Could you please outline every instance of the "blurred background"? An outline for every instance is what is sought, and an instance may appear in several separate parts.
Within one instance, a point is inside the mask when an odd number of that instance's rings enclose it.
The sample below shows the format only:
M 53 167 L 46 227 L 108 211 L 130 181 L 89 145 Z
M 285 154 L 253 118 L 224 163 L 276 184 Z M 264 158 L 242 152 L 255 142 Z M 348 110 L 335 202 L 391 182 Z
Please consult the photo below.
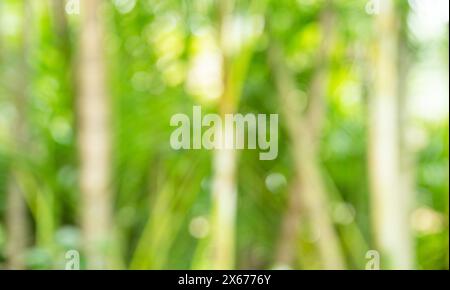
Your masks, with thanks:
M 32 0 L 0 0 L 0 269 L 63 269 L 79 257 L 81 269 L 374 269 L 449 269 L 449 170 L 448 0 Z M 194 104 L 202 106 L 202 112 L 279 114 L 279 155 L 274 161 L 259 161 L 259 150 L 220 151 L 194 150 L 174 151 L 170 146 L 170 118 L 179 112 L 191 115 Z

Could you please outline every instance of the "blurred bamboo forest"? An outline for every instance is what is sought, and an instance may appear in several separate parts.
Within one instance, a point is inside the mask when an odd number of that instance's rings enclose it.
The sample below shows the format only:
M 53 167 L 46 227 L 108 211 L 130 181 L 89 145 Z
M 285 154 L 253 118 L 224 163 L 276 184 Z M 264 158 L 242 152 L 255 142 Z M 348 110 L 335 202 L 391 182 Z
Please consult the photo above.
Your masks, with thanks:
M 109 0 L 0 0 L 0 269 L 65 269 L 72 253 L 80 253 L 81 269 L 366 269 L 378 253 L 382 269 L 449 269 L 449 173 L 448 0 Z M 191 114 L 194 105 L 201 105 L 204 112 L 279 114 L 279 152 L 276 160 L 260 161 L 257 150 L 174 150 L 170 147 L 171 117 L 178 113 Z

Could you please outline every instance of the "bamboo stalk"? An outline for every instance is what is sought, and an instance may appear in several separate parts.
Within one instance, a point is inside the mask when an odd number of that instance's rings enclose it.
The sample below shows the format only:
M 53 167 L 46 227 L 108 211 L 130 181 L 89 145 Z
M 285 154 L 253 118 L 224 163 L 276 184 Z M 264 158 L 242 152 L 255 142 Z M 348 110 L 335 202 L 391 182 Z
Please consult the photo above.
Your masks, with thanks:
M 16 146 L 15 157 L 11 166 L 10 177 L 8 183 L 6 218 L 7 226 L 7 235 L 6 254 L 8 261 L 8 267 L 12 269 L 23 269 L 25 266 L 25 253 L 29 237 L 29 224 L 27 218 L 27 208 L 25 200 L 25 194 L 19 184 L 18 175 L 20 164 L 22 158 L 19 154 L 26 152 L 28 134 L 27 131 L 26 112 L 27 102 L 27 85 L 28 68 L 26 63 L 30 24 L 31 14 L 30 2 L 27 0 L 23 2 L 23 15 L 21 43 L 21 60 L 17 71 L 21 74 L 17 79 L 16 95 L 14 100 L 17 113 L 17 118 L 14 125 L 14 141 Z
M 234 268 L 235 244 L 235 220 L 237 201 L 237 192 L 235 179 L 236 169 L 236 153 L 234 149 L 216 149 L 213 154 L 213 164 L 212 201 L 213 205 L 212 214 L 212 268 L 217 269 L 230 269 Z M 221 43 L 223 64 L 223 76 L 224 92 L 220 98 L 219 109 L 219 113 L 223 118 L 225 114 L 234 113 L 237 100 L 237 96 L 232 88 L 233 84 L 230 81 L 230 69 L 231 63 L 224 44 L 227 33 L 231 33 L 227 29 L 227 22 L 233 11 L 234 1 L 223 0 L 218 2 L 219 16 L 219 42 Z M 225 140 L 223 141 L 228 142 L 227 138 L 232 138 L 234 132 L 222 132 Z M 225 126 L 225 128 L 230 128 L 230 126 Z M 222 131 L 222 128 L 217 129 Z
M 330 8 L 328 4 L 322 13 L 321 22 L 324 38 L 320 47 L 317 60 L 317 68 L 311 84 L 309 95 L 309 105 L 305 113 L 301 110 L 299 101 L 301 97 L 291 73 L 284 64 L 280 49 L 274 44 L 269 50 L 269 59 L 274 72 L 275 82 L 280 98 L 282 110 L 291 140 L 291 148 L 294 160 L 296 174 L 295 189 L 289 194 L 298 196 L 289 198 L 288 210 L 285 215 L 276 258 L 276 267 L 291 267 L 294 261 L 293 253 L 288 251 L 294 251 L 300 224 L 296 219 L 300 218 L 300 211 L 303 207 L 313 230 L 314 229 L 319 237 L 317 246 L 323 267 L 327 269 L 342 269 L 346 267 L 340 243 L 329 212 L 329 199 L 322 175 L 319 160 L 318 141 L 324 116 L 325 104 L 324 98 L 328 81 L 328 68 L 325 64 L 328 60 L 332 42 L 332 31 L 333 23 Z M 289 224 L 295 225 L 297 228 L 290 228 Z
M 369 171 L 371 195 L 372 218 L 377 247 L 381 254 L 382 265 L 388 268 L 397 269 L 410 269 L 412 265 L 412 250 L 411 239 L 409 234 L 408 207 L 409 202 L 404 190 L 401 185 L 400 129 L 398 119 L 399 105 L 398 68 L 398 25 L 394 3 L 389 0 L 384 0 L 379 3 L 381 9 L 375 20 L 376 30 L 376 38 L 373 64 L 375 69 L 373 94 L 369 104 Z
M 105 73 L 103 60 L 102 27 L 99 16 L 101 0 L 83 0 L 81 4 L 81 31 L 79 51 L 79 94 L 77 102 L 78 116 L 78 139 L 80 166 L 80 185 L 82 197 L 82 222 L 83 244 L 88 268 L 100 269 L 112 266 L 107 262 L 112 260 L 108 253 L 111 246 L 112 223 L 111 192 L 109 187 L 111 162 L 110 153 L 109 101 L 105 89 Z

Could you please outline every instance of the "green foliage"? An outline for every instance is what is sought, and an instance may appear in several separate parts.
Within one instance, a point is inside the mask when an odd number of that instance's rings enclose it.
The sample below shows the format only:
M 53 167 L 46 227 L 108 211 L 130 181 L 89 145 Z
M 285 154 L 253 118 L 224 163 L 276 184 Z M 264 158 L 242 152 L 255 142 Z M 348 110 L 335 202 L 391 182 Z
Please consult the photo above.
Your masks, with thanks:
M 113 221 L 123 268 L 142 269 L 168 269 L 197 268 L 203 265 L 209 237 L 196 237 L 193 221 L 199 217 L 209 222 L 211 211 L 212 153 L 204 150 L 174 151 L 169 146 L 171 115 L 181 112 L 187 113 L 198 103 L 210 111 L 217 110 L 217 100 L 198 96 L 189 89 L 188 80 L 197 53 L 206 46 L 208 37 L 217 37 L 217 11 L 213 0 L 173 1 L 141 0 L 130 10 L 117 4 L 122 1 L 105 1 L 102 11 L 104 26 L 104 55 L 107 71 L 107 86 L 112 112 L 112 178 L 110 186 L 113 196 Z M 26 27 L 19 26 L 22 1 L 2 0 L 0 16 L 0 37 L 0 269 L 6 264 L 6 199 L 11 165 L 18 166 L 17 176 L 26 199 L 30 215 L 30 247 L 27 253 L 27 267 L 32 269 L 63 268 L 65 250 L 80 249 L 80 191 L 78 187 L 79 162 L 77 154 L 76 76 L 79 15 L 66 15 L 69 29 L 58 36 L 59 27 L 48 2 L 32 1 L 32 18 L 26 20 Z M 335 224 L 350 268 L 364 269 L 364 253 L 374 246 L 371 218 L 367 167 L 367 95 L 370 88 L 370 65 L 364 56 L 373 36 L 371 16 L 365 13 L 362 1 L 333 1 L 332 8 L 338 21 L 329 72 L 331 78 L 327 91 L 326 121 L 320 140 L 320 161 L 333 208 Z M 263 17 L 264 30 L 243 49 L 233 67 L 237 90 L 242 91 L 238 112 L 282 113 L 267 58 L 269 43 L 279 41 L 289 67 L 295 75 L 298 87 L 306 97 L 316 66 L 317 48 L 328 36 L 322 32 L 318 20 L 325 1 L 299 1 L 277 0 L 258 6 L 258 1 L 238 1 L 237 12 L 245 21 L 255 15 Z M 295 175 L 288 134 L 284 122 L 280 123 L 279 154 L 275 161 L 260 161 L 256 151 L 246 150 L 239 152 L 236 268 L 271 268 L 274 264 L 281 223 L 287 205 L 290 184 Z M 448 269 L 448 139 L 448 112 L 442 119 L 430 121 L 419 118 L 413 128 L 416 133 L 414 143 L 419 143 L 414 160 L 416 201 L 413 214 L 418 225 L 412 226 L 416 242 L 417 267 L 423 269 Z M 26 81 L 27 104 L 24 109 L 28 133 L 25 152 L 17 152 L 11 128 L 18 113 L 15 104 L 17 82 L 23 77 Z M 420 74 L 423 68 L 415 66 L 423 53 L 445 45 L 447 52 L 435 57 L 448 63 L 448 34 L 440 36 L 436 43 L 425 43 L 410 36 L 407 41 L 413 55 L 411 69 Z M 305 232 L 299 239 L 297 268 L 318 268 L 314 243 Z M 26 31 L 26 74 L 21 76 L 21 37 Z

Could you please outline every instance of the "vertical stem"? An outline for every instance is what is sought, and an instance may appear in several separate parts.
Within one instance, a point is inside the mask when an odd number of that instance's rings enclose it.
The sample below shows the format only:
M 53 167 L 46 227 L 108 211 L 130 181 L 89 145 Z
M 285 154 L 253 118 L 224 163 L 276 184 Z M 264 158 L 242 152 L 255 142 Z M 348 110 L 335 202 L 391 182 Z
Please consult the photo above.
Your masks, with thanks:
M 325 108 L 325 96 L 328 79 L 328 68 L 327 63 L 331 49 L 333 24 L 330 3 L 327 3 L 321 16 L 321 22 L 323 38 L 318 54 L 316 71 L 313 77 L 309 93 L 309 105 L 307 111 L 303 114 L 298 101 L 300 98 L 295 81 L 291 73 L 284 64 L 280 49 L 274 45 L 268 52 L 275 76 L 275 82 L 280 95 L 282 109 L 291 140 L 296 173 L 295 187 L 289 199 L 288 209 L 283 221 L 282 230 L 276 260 L 277 266 L 290 267 L 294 261 L 293 254 L 289 256 L 288 251 L 294 251 L 300 223 L 296 219 L 300 218 L 301 204 L 305 210 L 305 214 L 319 237 L 317 246 L 323 267 L 327 269 L 342 269 L 346 267 L 339 240 L 329 213 L 329 200 L 322 175 L 319 160 L 319 153 L 317 149 Z M 296 227 L 291 229 L 289 224 Z
M 214 232 L 213 245 L 213 269 L 231 269 L 234 267 L 235 245 L 235 222 L 237 195 L 235 182 L 236 164 L 236 152 L 232 149 L 220 149 L 215 151 L 214 156 L 214 161 L 213 166 L 214 170 L 213 193 L 213 228 Z
M 23 14 L 20 63 L 17 69 L 20 75 L 16 77 L 17 85 L 16 90 L 15 105 L 17 113 L 17 118 L 13 129 L 16 146 L 15 157 L 11 166 L 10 177 L 8 184 L 7 205 L 6 220 L 7 218 L 7 236 L 6 253 L 10 269 L 23 269 L 25 266 L 24 256 L 28 240 L 29 226 L 27 219 L 27 210 L 24 193 L 19 185 L 17 178 L 17 173 L 20 161 L 23 157 L 19 155 L 26 152 L 27 133 L 26 122 L 27 94 L 27 66 L 26 62 L 27 54 L 28 31 L 30 27 L 31 12 L 29 0 L 23 1 Z
M 369 105 L 369 167 L 371 191 L 371 202 L 375 235 L 377 246 L 381 253 L 381 261 L 384 266 L 395 269 L 408 269 L 412 267 L 411 240 L 409 234 L 408 209 L 407 199 L 401 185 L 400 162 L 400 131 L 398 119 L 398 93 L 398 73 L 397 69 L 398 61 L 398 24 L 393 0 L 380 0 L 380 12 L 376 18 L 376 36 L 374 66 L 375 74 L 374 92 Z
M 6 219 L 7 217 L 7 237 L 6 252 L 8 263 L 8 267 L 11 269 L 23 269 L 25 265 L 24 257 L 28 238 L 28 222 L 26 219 L 26 213 L 27 213 L 25 201 L 22 193 L 13 177 L 11 175 L 8 187 L 7 206 Z
M 282 220 L 280 237 L 278 242 L 275 259 L 276 267 L 289 267 L 294 263 L 296 256 L 292 253 L 296 253 L 296 248 L 298 233 L 301 226 L 302 212 L 302 201 L 298 192 L 300 192 L 300 184 L 297 179 L 291 186 L 288 192 L 288 201 L 287 208 Z
M 237 197 L 237 191 L 235 178 L 236 172 L 236 151 L 232 149 L 221 148 L 214 151 L 213 162 L 213 167 L 214 177 L 212 186 L 213 194 L 213 212 L 212 259 L 214 269 L 230 269 L 234 268 L 235 244 L 235 221 Z M 230 0 L 222 0 L 218 2 L 219 24 L 219 42 L 221 43 L 223 60 L 223 75 L 224 91 L 220 99 L 219 108 L 219 113 L 223 120 L 225 120 L 224 115 L 234 113 L 237 104 L 237 92 L 233 89 L 233 85 L 231 81 L 231 62 L 230 57 L 225 47 L 226 35 L 231 32 L 227 30 L 228 26 L 233 9 L 234 1 Z M 222 136 L 224 143 L 229 142 L 233 142 L 233 135 L 232 126 L 228 126 L 224 124 L 225 131 L 219 128 L 218 136 Z
M 109 188 L 110 176 L 110 138 L 109 115 L 109 104 L 105 88 L 105 73 L 102 55 L 103 46 L 102 41 L 102 26 L 99 16 L 101 0 L 83 0 L 81 4 L 81 34 L 79 52 L 79 76 L 78 119 L 79 123 L 78 134 L 80 166 L 80 184 L 82 196 L 82 226 L 84 247 L 88 268 L 99 268 L 112 267 L 107 264 L 109 248 L 111 247 L 111 193 Z

